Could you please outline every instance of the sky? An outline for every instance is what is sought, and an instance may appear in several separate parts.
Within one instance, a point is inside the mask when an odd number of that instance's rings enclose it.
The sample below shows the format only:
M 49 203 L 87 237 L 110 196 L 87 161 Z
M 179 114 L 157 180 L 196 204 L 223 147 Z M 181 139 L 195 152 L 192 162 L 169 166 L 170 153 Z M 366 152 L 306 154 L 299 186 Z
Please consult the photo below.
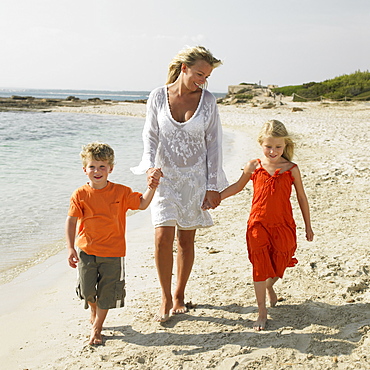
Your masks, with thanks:
M 223 65 L 214 70 L 209 79 L 208 89 L 214 92 L 226 92 L 228 86 L 244 82 L 283 86 L 296 85 L 314 81 L 318 82 L 358 71 L 370 70 L 370 0 L 362 0 L 153 0 L 0 0 L 0 88 L 127 90 L 148 91 L 165 83 L 168 65 L 177 52 L 187 46 L 202 45 L 223 61 Z

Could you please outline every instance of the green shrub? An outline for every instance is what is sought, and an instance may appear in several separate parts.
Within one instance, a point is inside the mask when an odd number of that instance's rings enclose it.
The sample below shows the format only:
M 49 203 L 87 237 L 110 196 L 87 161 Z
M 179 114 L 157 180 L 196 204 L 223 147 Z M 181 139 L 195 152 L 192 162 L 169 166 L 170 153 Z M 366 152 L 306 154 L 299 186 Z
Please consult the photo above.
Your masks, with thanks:
M 255 96 L 252 94 L 242 94 L 238 93 L 240 94 L 235 94 L 235 96 L 234 97 L 240 100 L 249 100 L 253 98 Z
M 287 96 L 291 96 L 294 92 L 294 101 L 320 100 L 321 97 L 335 100 L 354 99 L 362 99 L 367 100 L 370 93 L 370 72 L 368 71 L 360 72 L 362 71 L 357 71 L 354 73 L 349 75 L 345 75 L 321 82 L 314 82 L 304 83 L 303 85 L 289 86 L 273 89 L 274 93 L 281 93 Z M 301 96 L 297 98 L 296 94 Z
M 360 94 L 352 98 L 352 100 L 364 100 L 369 101 L 370 99 L 370 91 L 366 91 L 366 92 Z
M 290 96 L 294 93 L 297 93 L 298 90 L 302 88 L 302 85 L 299 85 L 295 86 L 288 86 L 276 88 L 272 89 L 273 92 L 277 94 L 282 94 L 286 96 Z

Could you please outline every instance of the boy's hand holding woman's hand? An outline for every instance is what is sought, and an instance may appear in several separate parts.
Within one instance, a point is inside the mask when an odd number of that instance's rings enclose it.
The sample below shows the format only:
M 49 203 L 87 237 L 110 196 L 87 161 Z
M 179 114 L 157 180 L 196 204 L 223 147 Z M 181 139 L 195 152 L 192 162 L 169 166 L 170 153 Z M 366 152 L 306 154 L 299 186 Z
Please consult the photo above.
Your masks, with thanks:
M 163 174 L 160 168 L 149 168 L 147 172 L 147 180 L 149 189 L 156 189 L 158 186 L 160 182 L 160 177 L 163 177 Z

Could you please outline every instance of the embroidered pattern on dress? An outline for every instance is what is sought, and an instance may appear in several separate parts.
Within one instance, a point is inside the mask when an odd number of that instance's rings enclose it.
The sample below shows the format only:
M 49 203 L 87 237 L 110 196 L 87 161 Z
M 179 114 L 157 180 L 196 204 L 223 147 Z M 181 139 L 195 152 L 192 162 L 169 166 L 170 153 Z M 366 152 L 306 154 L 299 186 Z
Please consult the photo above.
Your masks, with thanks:
M 142 163 L 150 163 L 150 166 L 160 167 L 164 175 L 154 196 L 151 206 L 153 223 L 157 225 L 164 221 L 175 220 L 181 227 L 205 227 L 213 224 L 209 213 L 200 209 L 207 190 L 221 191 L 227 184 L 226 177 L 221 167 L 221 138 L 217 136 L 221 134 L 220 125 L 215 99 L 208 91 L 204 91 L 198 108 L 194 115 L 187 121 L 183 123 L 176 122 L 172 117 L 167 106 L 167 86 L 154 90 L 151 94 L 150 101 L 143 133 L 144 151 Z

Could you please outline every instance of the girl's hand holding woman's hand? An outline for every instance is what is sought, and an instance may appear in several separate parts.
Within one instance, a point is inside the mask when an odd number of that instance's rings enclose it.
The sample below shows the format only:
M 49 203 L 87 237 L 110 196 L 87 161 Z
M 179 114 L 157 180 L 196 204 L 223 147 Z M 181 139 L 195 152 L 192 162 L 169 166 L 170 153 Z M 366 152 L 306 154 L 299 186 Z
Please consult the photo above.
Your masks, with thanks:
M 203 211 L 210 209 L 211 209 L 210 203 L 206 200 L 205 199 L 202 205 L 201 208 Z

